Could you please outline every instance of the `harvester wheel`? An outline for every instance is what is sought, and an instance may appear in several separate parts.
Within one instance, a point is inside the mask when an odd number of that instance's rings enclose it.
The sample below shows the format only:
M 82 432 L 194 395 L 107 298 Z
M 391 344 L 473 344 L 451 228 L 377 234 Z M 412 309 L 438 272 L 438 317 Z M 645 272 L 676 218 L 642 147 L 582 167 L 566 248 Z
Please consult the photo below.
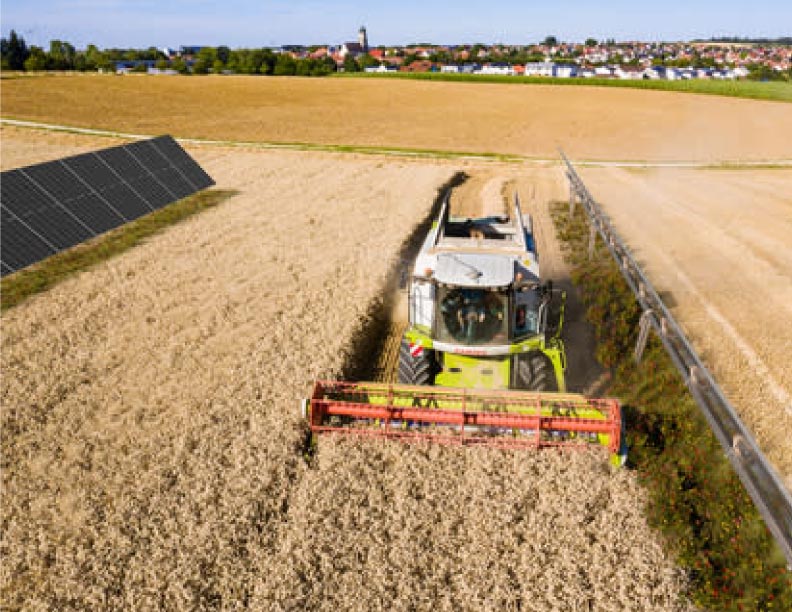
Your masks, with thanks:
M 537 350 L 515 356 L 514 379 L 514 388 L 524 390 L 551 392 L 558 392 L 558 385 L 552 362 L 545 354 Z
M 399 357 L 398 380 L 401 383 L 415 385 L 433 385 L 435 372 L 434 362 L 432 351 L 424 349 L 416 357 L 411 353 L 410 346 L 406 339 L 402 338 Z

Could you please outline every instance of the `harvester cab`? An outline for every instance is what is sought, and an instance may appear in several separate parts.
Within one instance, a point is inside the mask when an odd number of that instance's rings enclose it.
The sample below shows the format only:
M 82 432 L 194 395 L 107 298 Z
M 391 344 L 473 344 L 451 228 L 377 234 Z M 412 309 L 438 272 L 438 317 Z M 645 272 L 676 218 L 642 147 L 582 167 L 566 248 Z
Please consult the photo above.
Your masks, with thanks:
M 424 440 L 445 444 L 494 446 L 499 448 L 588 447 L 598 445 L 609 449 L 613 465 L 622 464 L 625 458 L 620 405 L 615 399 L 592 399 L 565 392 L 565 352 L 560 336 L 563 322 L 565 295 L 539 276 L 539 261 L 529 217 L 522 213 L 516 196 L 511 217 L 452 218 L 446 200 L 418 255 L 409 283 L 409 326 L 401 341 L 398 370 L 399 383 L 316 381 L 310 397 L 302 402 L 302 414 L 307 420 L 313 442 L 318 435 L 331 433 L 413 441 Z
M 410 281 L 409 298 L 409 327 L 402 342 L 399 369 L 399 381 L 408 384 L 432 384 L 451 387 L 564 391 L 566 360 L 561 336 L 565 298 L 564 292 L 553 289 L 552 281 L 542 282 L 530 217 L 523 214 L 516 196 L 512 217 L 452 218 L 446 203 L 419 252 Z

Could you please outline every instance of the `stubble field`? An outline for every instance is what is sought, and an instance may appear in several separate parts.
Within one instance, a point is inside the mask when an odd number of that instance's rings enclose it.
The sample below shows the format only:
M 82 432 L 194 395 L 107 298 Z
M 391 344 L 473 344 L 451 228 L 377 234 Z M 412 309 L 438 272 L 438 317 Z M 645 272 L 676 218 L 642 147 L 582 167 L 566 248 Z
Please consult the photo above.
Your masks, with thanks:
M 674 314 L 769 459 L 774 463 L 788 487 L 792 489 L 792 371 L 788 361 L 792 340 L 792 169 L 717 170 L 586 168 L 580 173 L 595 198 L 601 203 L 659 291 L 666 295 Z
M 589 87 L 533 85 L 519 88 L 506 84 L 433 82 L 379 79 L 318 79 L 287 77 L 148 77 L 147 76 L 57 76 L 4 80 L 2 90 L 2 113 L 4 117 L 144 134 L 157 134 L 225 140 L 311 143 L 512 154 L 556 159 L 558 145 L 575 158 L 631 160 L 689 160 L 702 161 L 792 159 L 792 104 L 665 92 Z
M 186 608 L 248 605 L 257 608 L 428 608 L 627 609 L 683 609 L 684 575 L 675 568 L 641 513 L 646 498 L 630 472 L 610 472 L 599 455 L 507 453 L 323 441 L 311 465 L 304 460 L 297 404 L 314 378 L 337 376 L 354 361 L 372 357 L 359 351 L 370 311 L 381 299 L 402 246 L 458 166 L 298 153 L 246 152 L 218 147 L 199 147 L 192 152 L 222 188 L 239 190 L 238 196 L 155 237 L 143 245 L 60 284 L 3 315 L 2 376 L 2 594 L 9 607 L 80 608 Z M 41 156 L 50 157 L 58 147 L 49 141 Z M 4 149 L 15 140 L 4 130 Z

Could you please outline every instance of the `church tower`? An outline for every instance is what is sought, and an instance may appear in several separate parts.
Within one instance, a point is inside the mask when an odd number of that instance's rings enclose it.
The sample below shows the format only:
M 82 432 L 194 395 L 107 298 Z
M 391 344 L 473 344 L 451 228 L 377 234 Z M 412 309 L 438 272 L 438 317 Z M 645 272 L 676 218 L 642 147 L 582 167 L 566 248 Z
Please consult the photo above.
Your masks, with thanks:
M 369 49 L 366 28 L 362 25 L 359 30 L 358 36 L 358 40 L 363 52 L 364 53 L 368 53 Z

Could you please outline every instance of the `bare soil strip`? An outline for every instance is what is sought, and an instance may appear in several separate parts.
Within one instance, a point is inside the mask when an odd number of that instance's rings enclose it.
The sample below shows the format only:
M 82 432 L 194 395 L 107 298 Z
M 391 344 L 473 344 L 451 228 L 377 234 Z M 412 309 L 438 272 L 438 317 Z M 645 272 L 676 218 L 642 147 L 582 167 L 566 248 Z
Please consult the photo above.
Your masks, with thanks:
M 595 198 L 601 202 L 659 290 L 673 297 L 672 311 L 766 453 L 792 490 L 792 370 L 789 366 L 789 355 L 792 348 L 792 240 L 792 170 L 729 171 L 584 169 L 582 175 Z
M 243 153 L 226 149 L 201 148 L 191 151 L 223 188 L 238 189 L 240 195 L 3 314 L 2 376 L 2 517 L 0 584 L 6 605 L 49 608 L 191 608 L 241 604 L 299 609 L 312 604 L 368 609 L 412 601 L 419 609 L 519 601 L 533 609 L 580 604 L 596 610 L 621 609 L 633 601 L 648 609 L 675 609 L 684 581 L 641 516 L 643 497 L 631 473 L 607 471 L 600 456 L 446 451 L 378 444 L 361 446 L 322 441 L 314 468 L 304 462 L 298 404 L 313 379 L 338 375 L 352 360 L 365 358 L 355 340 L 363 335 L 405 238 L 427 213 L 439 187 L 457 167 L 290 153 Z M 409 579 L 391 587 L 406 567 Z

